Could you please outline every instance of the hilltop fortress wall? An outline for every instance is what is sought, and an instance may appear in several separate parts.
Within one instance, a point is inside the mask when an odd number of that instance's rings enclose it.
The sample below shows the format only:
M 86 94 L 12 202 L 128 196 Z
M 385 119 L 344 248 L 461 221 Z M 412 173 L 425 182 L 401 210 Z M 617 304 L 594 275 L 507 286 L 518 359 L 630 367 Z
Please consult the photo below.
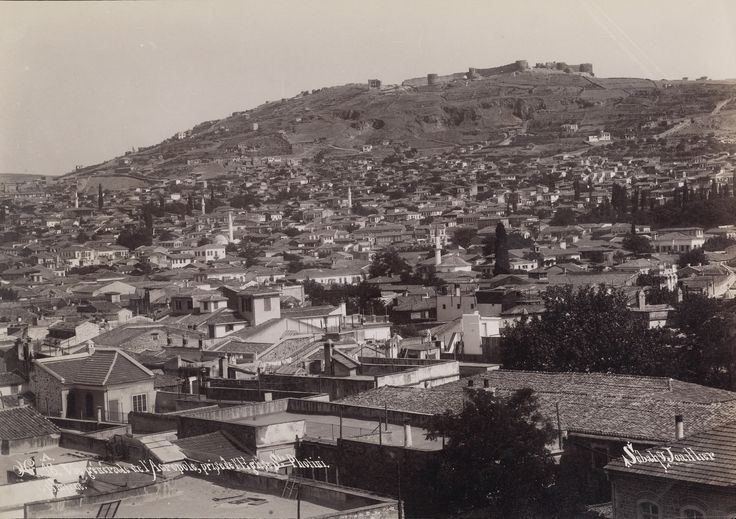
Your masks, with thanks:
M 460 72 L 441 76 L 435 73 L 430 73 L 425 77 L 421 77 L 408 79 L 402 82 L 402 86 L 417 87 L 439 85 L 457 80 L 478 79 L 489 77 L 502 74 L 531 71 L 543 69 L 569 73 L 584 73 L 593 76 L 593 66 L 589 63 L 585 63 L 577 65 L 570 65 L 563 62 L 557 62 L 537 63 L 532 70 L 526 60 L 518 60 L 513 63 L 497 67 L 487 68 L 469 68 L 468 72 Z

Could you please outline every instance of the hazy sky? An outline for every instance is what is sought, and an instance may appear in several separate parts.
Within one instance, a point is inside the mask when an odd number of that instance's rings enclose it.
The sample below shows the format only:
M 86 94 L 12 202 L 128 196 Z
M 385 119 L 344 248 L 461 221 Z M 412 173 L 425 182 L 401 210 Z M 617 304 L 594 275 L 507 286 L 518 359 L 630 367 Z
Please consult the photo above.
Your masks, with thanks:
M 150 145 L 205 120 L 214 119 L 304 90 L 377 78 L 390 83 L 432 72 L 442 74 L 526 59 L 532 64 L 539 61 L 593 62 L 595 74 L 605 77 L 627 76 L 659 78 L 697 77 L 736 78 L 736 1 L 563 0 L 508 1 L 354 0 L 238 1 L 62 2 L 0 2 L 0 172 L 58 174 L 70 171 L 77 164 L 90 165 L 116 156 L 133 147 Z

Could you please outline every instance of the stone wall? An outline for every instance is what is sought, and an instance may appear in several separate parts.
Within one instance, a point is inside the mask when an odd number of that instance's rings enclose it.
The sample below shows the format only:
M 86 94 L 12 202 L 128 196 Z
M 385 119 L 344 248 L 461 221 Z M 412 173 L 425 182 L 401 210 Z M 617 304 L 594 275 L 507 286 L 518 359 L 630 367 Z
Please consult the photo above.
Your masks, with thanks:
M 100 456 L 105 456 L 109 453 L 108 444 L 108 440 L 104 438 L 97 438 L 83 434 L 79 434 L 66 431 L 63 431 L 60 438 L 59 445 L 67 449 L 79 450 L 84 452 L 93 453 Z
M 325 470 L 300 469 L 300 476 L 319 479 L 327 478 L 328 481 L 398 499 L 399 480 L 402 494 L 402 503 L 408 517 L 430 517 L 435 515 L 431 498 L 422 482 L 428 479 L 422 474 L 439 454 L 439 451 L 426 451 L 343 439 L 333 442 L 303 440 L 297 446 L 298 458 L 320 459 L 330 466 L 325 475 Z
M 337 377 L 273 375 L 261 375 L 260 387 L 262 391 L 286 391 L 316 394 L 329 394 L 331 400 L 336 400 L 377 387 L 375 380 L 363 380 Z M 224 379 L 220 380 L 212 380 L 212 384 L 221 387 L 238 387 L 246 389 L 259 389 L 259 384 L 257 380 L 237 380 Z
M 44 370 L 34 365 L 30 375 L 30 381 L 29 388 L 35 395 L 36 400 L 35 407 L 43 414 L 54 416 L 64 416 L 66 408 L 66 403 L 64 400 L 67 392 L 63 390 L 63 385 L 59 380 Z
M 638 508 L 641 502 L 650 501 L 659 507 L 660 517 L 685 517 L 684 510 L 691 507 L 699 511 L 706 517 L 732 517 L 736 512 L 736 489 L 702 485 L 663 478 L 655 478 L 611 472 L 613 495 L 613 510 L 615 519 L 638 519 Z

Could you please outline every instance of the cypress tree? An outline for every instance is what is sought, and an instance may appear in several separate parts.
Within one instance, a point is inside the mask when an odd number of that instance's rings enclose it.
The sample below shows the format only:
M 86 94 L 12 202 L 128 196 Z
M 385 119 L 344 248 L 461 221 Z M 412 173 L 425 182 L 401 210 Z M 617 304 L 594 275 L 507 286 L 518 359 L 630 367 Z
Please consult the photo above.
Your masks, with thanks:
M 495 263 L 493 271 L 494 275 L 505 274 L 510 274 L 510 264 L 508 246 L 508 237 L 504 226 L 502 222 L 499 222 L 496 227 L 495 237 L 496 235 L 495 244 Z

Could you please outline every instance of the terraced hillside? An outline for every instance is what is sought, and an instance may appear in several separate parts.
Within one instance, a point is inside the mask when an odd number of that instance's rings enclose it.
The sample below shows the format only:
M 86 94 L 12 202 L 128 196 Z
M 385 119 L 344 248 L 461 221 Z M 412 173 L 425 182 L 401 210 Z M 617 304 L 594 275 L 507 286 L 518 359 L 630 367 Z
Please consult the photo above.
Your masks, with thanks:
M 272 156 L 301 157 L 323 154 L 389 153 L 397 143 L 421 150 L 484 141 L 499 143 L 517 137 L 533 143 L 555 142 L 571 149 L 580 148 L 586 135 L 602 130 L 609 131 L 616 138 L 633 135 L 639 138 L 660 135 L 684 121 L 692 121 L 670 132 L 676 137 L 678 132 L 693 132 L 694 128 L 736 138 L 736 105 L 729 100 L 736 97 L 736 82 L 700 81 L 656 81 L 632 78 L 596 78 L 587 75 L 533 70 L 468 80 L 461 77 L 441 84 L 420 86 L 394 85 L 371 89 L 365 84 L 351 84 L 302 93 L 292 98 L 264 104 L 251 110 L 236 112 L 224 119 L 204 122 L 161 143 L 73 173 L 77 175 L 132 175 L 136 177 L 165 177 L 199 168 L 207 175 L 216 175 L 231 161 L 238 158 Z M 562 135 L 561 124 L 576 123 L 580 128 L 574 136 Z

